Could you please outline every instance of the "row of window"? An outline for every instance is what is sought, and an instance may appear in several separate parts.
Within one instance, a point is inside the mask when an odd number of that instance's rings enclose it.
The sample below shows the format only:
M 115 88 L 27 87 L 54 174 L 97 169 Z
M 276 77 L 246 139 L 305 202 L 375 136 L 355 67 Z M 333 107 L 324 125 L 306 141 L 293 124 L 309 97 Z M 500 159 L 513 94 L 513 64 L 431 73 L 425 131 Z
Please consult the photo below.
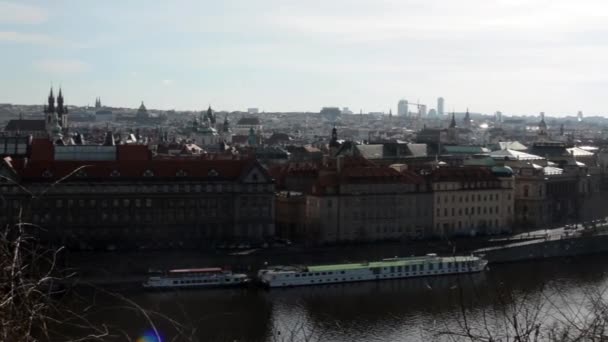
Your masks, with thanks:
M 227 183 L 205 184 L 157 184 L 153 185 L 145 184 L 135 184 L 123 186 L 105 183 L 89 183 L 85 184 L 71 183 L 66 183 L 56 190 L 63 192 L 72 193 L 85 192 L 120 193 L 161 193 L 176 192 L 180 193 L 199 192 L 245 192 L 249 193 L 260 192 L 270 192 L 274 191 L 274 185 L 270 184 L 242 184 Z M 7 193 L 11 192 L 15 193 L 22 192 L 17 186 L 1 186 L 0 193 Z
M 433 185 L 434 190 L 453 190 L 470 189 L 474 189 L 481 188 L 479 189 L 490 188 L 496 188 L 501 186 L 501 181 L 480 181 L 478 182 L 468 182 L 460 183 L 462 182 L 452 183 L 437 183 Z M 509 188 L 511 185 L 511 181 L 507 181 L 505 185 Z
M 500 228 L 499 221 L 498 219 L 493 220 L 481 220 L 477 221 L 477 227 L 498 228 Z M 453 230 L 457 228 L 460 229 L 465 228 L 462 221 L 458 221 L 457 223 L 455 222 L 449 222 L 443 223 L 443 228 L 446 230 Z M 436 226 L 438 232 L 441 228 L 441 223 L 437 223 Z M 473 223 L 469 223 L 471 224 L 468 224 L 468 228 L 474 228 L 472 227 L 476 224 Z
M 219 279 L 196 279 L 192 280 L 173 280 L 173 284 L 175 285 L 180 284 L 201 284 L 212 283 L 216 283 L 220 282 Z M 234 279 L 227 278 L 223 280 L 226 282 L 230 282 Z
M 458 208 L 456 212 L 456 208 L 451 208 L 451 212 L 448 208 L 443 208 L 443 217 L 453 216 L 470 215 L 495 214 L 500 214 L 500 206 L 490 207 L 485 207 L 487 206 L 482 207 L 478 206 L 479 207 L 474 207 L 468 208 L 470 207 L 462 208 Z M 436 208 L 436 217 L 442 217 L 442 213 L 441 208 Z M 510 215 L 511 211 L 511 206 L 507 206 L 507 211 Z
M 472 194 L 458 195 L 458 196 L 454 194 L 450 195 L 438 195 L 436 200 L 438 204 L 442 203 L 458 203 L 479 202 L 496 201 L 500 200 L 500 194 L 496 193 L 492 193 L 488 194 L 476 194 L 478 195 Z M 506 199 L 511 201 L 511 193 L 507 193 Z
M 390 273 L 412 272 L 423 271 L 425 270 L 425 265 L 427 265 L 427 270 L 435 270 L 435 265 L 438 270 L 443 270 L 444 263 L 429 263 L 427 264 L 418 264 L 408 265 L 392 266 L 383 268 L 383 270 L 387 271 Z M 345 274 L 345 271 L 337 271 L 335 272 L 331 271 L 326 272 L 316 272 L 296 273 L 294 277 L 297 278 L 303 277 L 307 277 L 330 276 L 336 274 Z M 445 263 L 447 270 L 455 269 L 464 268 L 469 268 L 473 267 L 473 261 L 468 261 L 466 262 L 449 262 Z M 371 270 L 373 270 L 375 274 L 377 273 L 381 273 L 382 268 L 375 268 Z M 286 273 L 285 277 L 289 277 L 290 275 Z

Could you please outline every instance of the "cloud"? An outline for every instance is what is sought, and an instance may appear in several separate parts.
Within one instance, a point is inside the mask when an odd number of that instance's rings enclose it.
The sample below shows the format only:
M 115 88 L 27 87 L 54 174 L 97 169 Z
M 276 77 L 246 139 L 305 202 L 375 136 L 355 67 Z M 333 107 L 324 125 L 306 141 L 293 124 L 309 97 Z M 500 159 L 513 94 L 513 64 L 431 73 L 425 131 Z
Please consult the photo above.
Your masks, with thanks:
M 89 65 L 79 60 L 41 60 L 34 63 L 35 67 L 39 70 L 48 73 L 79 73 L 87 71 L 89 69 Z
M 27 33 L 11 31 L 0 31 L 0 42 L 19 43 L 27 44 L 44 45 L 56 45 L 63 44 L 65 41 L 43 34 L 31 33 Z
M 165 86 L 172 86 L 174 84 L 174 80 L 168 79 L 164 79 L 166 80 L 162 80 L 162 84 Z
M 5 24 L 39 24 L 47 21 L 48 15 L 46 11 L 39 7 L 32 6 L 9 2 L 4 1 L 0 1 L 0 23 Z

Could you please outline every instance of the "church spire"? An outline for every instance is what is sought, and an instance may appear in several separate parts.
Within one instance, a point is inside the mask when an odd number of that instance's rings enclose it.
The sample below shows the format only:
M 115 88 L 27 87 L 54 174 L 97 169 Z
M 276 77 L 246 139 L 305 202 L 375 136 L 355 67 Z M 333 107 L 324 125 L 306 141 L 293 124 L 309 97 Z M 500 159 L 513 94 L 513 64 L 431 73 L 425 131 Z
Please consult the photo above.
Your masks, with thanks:
M 48 98 L 48 104 L 45 108 L 45 113 L 54 113 L 55 111 L 55 99 L 53 93 L 53 89 L 51 86 L 50 91 Z
M 456 125 L 455 114 L 453 111 L 452 116 L 451 122 L 449 128 L 456 128 Z
M 57 99 L 57 109 L 56 111 L 59 117 L 63 116 L 62 115 L 67 113 L 67 111 L 65 107 L 64 106 L 64 99 L 63 97 L 61 88 L 59 88 L 59 91 Z

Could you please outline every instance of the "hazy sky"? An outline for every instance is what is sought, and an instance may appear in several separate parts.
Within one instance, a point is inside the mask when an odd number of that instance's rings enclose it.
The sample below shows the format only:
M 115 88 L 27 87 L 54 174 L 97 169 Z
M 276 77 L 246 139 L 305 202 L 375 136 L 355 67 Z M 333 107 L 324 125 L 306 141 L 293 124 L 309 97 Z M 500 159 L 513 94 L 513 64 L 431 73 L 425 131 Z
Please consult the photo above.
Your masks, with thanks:
M 544 111 L 551 115 L 575 114 L 580 109 L 587 115 L 607 113 L 608 73 L 608 2 L 601 0 L 304 0 L 81 1 L 0 1 L 0 102 L 25 103 L 44 103 L 50 84 L 62 85 L 68 104 L 92 105 L 97 95 L 107 105 L 136 107 L 142 99 L 149 108 L 203 109 L 209 104 L 219 109 L 238 110 L 255 107 L 268 111 L 318 110 L 323 106 L 347 106 L 356 111 L 395 111 L 398 99 L 419 100 L 434 109 L 438 95 L 446 98 L 446 110 L 485 112 L 500 110 L 507 114 L 533 114 Z

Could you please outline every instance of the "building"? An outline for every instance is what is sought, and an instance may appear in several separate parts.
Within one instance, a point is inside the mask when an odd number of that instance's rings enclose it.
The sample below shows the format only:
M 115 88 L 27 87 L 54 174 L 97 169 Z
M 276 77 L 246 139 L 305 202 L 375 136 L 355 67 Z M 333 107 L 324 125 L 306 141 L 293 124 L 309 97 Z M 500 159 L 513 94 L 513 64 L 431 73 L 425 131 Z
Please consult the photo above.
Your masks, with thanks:
M 437 169 L 429 175 L 429 183 L 432 190 L 434 207 L 433 220 L 433 235 L 442 237 L 459 236 L 494 235 L 511 231 L 514 217 L 514 180 L 512 171 L 508 168 L 502 167 L 489 168 L 472 166 L 470 167 L 442 167 Z
M 247 111 L 248 114 L 257 114 L 259 113 L 259 109 L 257 108 L 248 108 Z
M 51 87 L 47 104 L 43 107 L 44 119 L 24 119 L 10 120 L 7 124 L 4 131 L 10 135 L 17 135 L 26 136 L 31 135 L 35 137 L 53 137 L 61 138 L 61 133 L 67 131 L 68 123 L 68 110 L 65 104 L 61 88 L 56 101 L 53 92 Z
M 52 131 L 55 125 L 59 125 L 62 130 L 66 130 L 68 126 L 68 110 L 64 103 L 64 99 L 62 94 L 62 90 L 60 88 L 57 98 L 57 102 L 55 106 L 55 100 L 53 94 L 53 90 L 51 87 L 50 93 L 48 99 L 48 105 L 44 107 L 44 112 L 46 115 L 46 119 L 47 131 Z
M 439 116 L 443 116 L 445 115 L 444 106 L 444 99 L 443 97 L 439 97 L 437 100 L 437 113 Z
M 32 136 L 16 136 L 8 135 L 4 136 L 0 135 L 0 158 L 8 157 L 17 158 L 23 158 L 27 157 L 30 149 L 30 145 L 32 140 Z
M 398 102 L 397 111 L 397 115 L 400 116 L 407 116 L 408 114 L 408 101 L 404 99 L 403 99 Z
M 418 116 L 421 117 L 426 117 L 427 115 L 427 107 L 428 106 L 422 104 L 418 105 Z
M 322 117 L 334 123 L 337 119 L 342 113 L 339 107 L 323 107 L 320 112 L 321 117 Z
M 145 106 L 143 101 L 142 101 L 137 111 L 136 116 L 136 120 L 146 120 L 150 118 L 150 115 L 147 110 L 146 106 Z
M 238 120 L 235 126 L 234 130 L 236 135 L 249 135 L 250 128 L 256 132 L 260 132 L 263 128 L 259 118 L 253 116 L 248 117 L 243 117 Z
M 306 196 L 305 209 L 306 235 L 313 243 L 334 243 L 338 242 L 413 239 L 423 238 L 428 235 L 432 220 L 432 195 L 427 188 L 423 178 L 407 171 L 399 171 L 394 168 L 357 163 L 356 160 L 338 157 L 333 165 L 327 165 L 322 168 L 310 194 Z
M 8 122 L 4 129 L 5 134 L 16 136 L 25 136 L 44 137 L 48 136 L 46 121 L 43 119 L 13 119 Z
M 34 142 L 30 161 L 4 159 L 0 166 L 0 174 L 11 179 L 16 183 L 2 181 L 0 187 L 5 199 L 0 203 L 2 224 L 15 223 L 21 210 L 23 214 L 21 219 L 45 228 L 36 230 L 43 240 L 76 248 L 90 247 L 105 248 L 112 245 L 124 248 L 148 247 L 152 248 L 175 247 L 197 247 L 221 241 L 260 241 L 274 235 L 274 181 L 256 160 L 211 160 L 188 158 L 153 159 L 147 147 L 140 145 L 118 145 L 113 160 L 58 160 L 53 157 L 55 153 L 53 144 L 47 140 Z M 44 196 L 32 198 L 23 188 Z M 60 180 L 59 184 L 50 186 Z

